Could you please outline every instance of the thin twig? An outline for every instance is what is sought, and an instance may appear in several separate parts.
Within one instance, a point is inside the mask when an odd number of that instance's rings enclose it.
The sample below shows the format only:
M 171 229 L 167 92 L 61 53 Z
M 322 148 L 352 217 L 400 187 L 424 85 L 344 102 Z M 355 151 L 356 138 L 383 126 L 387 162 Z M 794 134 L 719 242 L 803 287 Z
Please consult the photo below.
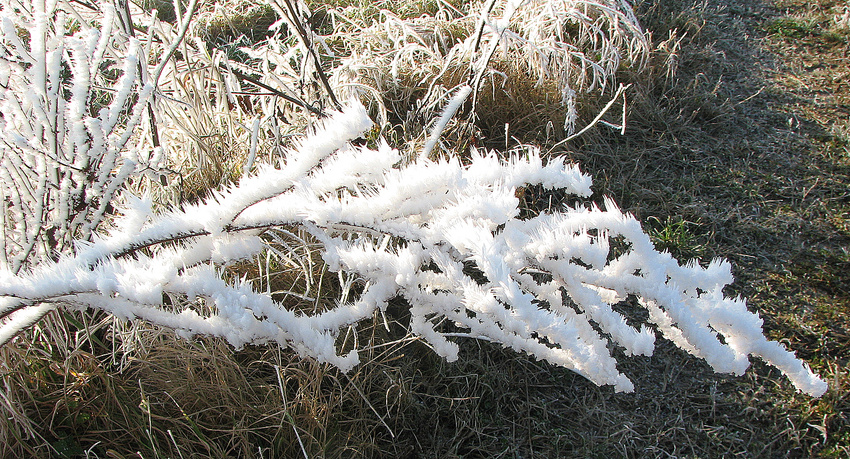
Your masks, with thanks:
M 176 39 L 164 55 L 161 61 L 157 66 L 154 71 L 151 78 L 154 85 L 157 85 L 160 77 L 171 57 L 183 41 L 188 30 L 191 19 L 195 12 L 197 7 L 197 0 L 192 0 L 185 15 L 184 16 Z
M 494 54 L 503 35 L 504 30 L 499 30 L 497 36 L 485 57 L 476 70 L 473 68 L 474 73 L 470 75 L 470 79 L 468 85 L 472 87 L 473 93 L 472 101 L 473 113 L 475 112 L 478 94 L 483 76 L 491 59 Z M 495 0 L 491 0 L 482 11 L 475 43 L 473 50 L 473 54 L 478 52 L 487 18 L 495 5 Z
M 496 0 L 490 0 L 488 4 L 482 10 L 478 25 L 477 26 L 477 30 L 475 43 L 473 49 L 473 54 L 478 52 L 478 51 L 483 34 L 483 31 L 486 24 L 486 18 L 488 17 L 495 5 Z
M 287 7 L 288 12 L 284 11 L 289 18 L 291 23 L 294 27 L 302 43 L 313 60 L 316 68 L 316 72 L 332 103 L 337 110 L 341 110 L 342 106 L 336 97 L 334 92 L 331 87 L 328 79 L 322 67 L 321 61 L 314 49 L 312 41 L 308 35 L 306 30 L 296 9 L 291 0 L 283 0 Z
M 135 37 L 135 33 L 130 12 L 128 0 L 119 0 L 119 4 L 121 9 L 119 16 L 120 21 L 126 33 L 131 37 Z M 153 101 L 148 101 L 146 109 L 148 114 L 148 122 L 153 146 L 158 149 L 161 145 L 156 118 L 153 106 Z M 145 73 L 145 69 L 143 65 L 143 61 L 140 60 L 137 65 L 140 79 L 144 78 Z
M 227 67 L 220 63 L 219 67 L 224 70 L 230 72 L 241 81 L 247 82 L 266 90 L 277 96 L 302 107 L 307 110 L 321 117 L 325 117 L 325 113 L 321 110 L 299 99 L 289 95 L 262 82 L 257 78 L 249 75 L 235 68 L 227 66 Z
M 593 120 L 580 131 L 560 141 L 552 146 L 549 150 L 549 154 L 556 148 L 582 135 L 598 123 L 604 115 L 613 105 L 623 92 L 632 85 L 626 85 L 620 84 L 616 93 L 609 103 L 603 108 Z M 625 124 L 619 128 L 624 129 Z

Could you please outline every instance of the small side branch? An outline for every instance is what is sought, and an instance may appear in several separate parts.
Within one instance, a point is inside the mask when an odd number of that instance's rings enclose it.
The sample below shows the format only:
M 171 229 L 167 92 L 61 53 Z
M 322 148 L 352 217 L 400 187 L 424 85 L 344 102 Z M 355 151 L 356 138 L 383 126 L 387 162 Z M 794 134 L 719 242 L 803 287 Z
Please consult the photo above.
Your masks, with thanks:
M 250 83 L 253 85 L 268 91 L 281 98 L 297 105 L 320 117 L 324 117 L 325 113 L 321 110 L 299 99 L 289 95 L 260 81 L 258 78 L 247 74 L 235 68 L 223 64 L 219 64 L 220 69 L 231 73 L 241 81 Z

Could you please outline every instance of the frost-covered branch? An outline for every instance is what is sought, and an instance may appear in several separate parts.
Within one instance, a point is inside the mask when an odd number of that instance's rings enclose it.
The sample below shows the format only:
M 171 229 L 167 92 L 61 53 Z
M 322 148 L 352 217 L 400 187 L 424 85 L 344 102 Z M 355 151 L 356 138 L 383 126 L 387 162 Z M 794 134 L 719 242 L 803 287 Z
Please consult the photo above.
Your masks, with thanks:
M 338 338 L 348 327 L 369 319 L 395 298 L 410 305 L 410 329 L 448 360 L 456 360 L 463 335 L 486 339 L 578 372 L 597 384 L 614 386 L 619 391 L 633 391 L 633 384 L 619 371 L 609 346 L 618 346 L 628 355 L 652 355 L 657 333 L 721 371 L 742 375 L 754 355 L 779 368 L 802 392 L 821 396 L 827 385 L 779 344 L 764 338 L 759 317 L 747 310 L 744 300 L 726 298 L 721 290 L 732 281 L 729 263 L 716 260 L 705 267 L 693 262 L 682 266 L 667 253 L 657 252 L 637 221 L 607 199 L 601 208 L 588 202 L 526 219 L 519 218 L 518 188 L 533 185 L 559 190 L 580 199 L 590 197 L 591 178 L 557 157 L 545 164 L 535 150 L 512 154 L 506 161 L 491 153 L 475 153 L 467 166 L 455 159 L 435 161 L 423 157 L 404 164 L 398 151 L 381 142 L 375 149 L 348 144 L 372 126 L 363 107 L 356 103 L 328 119 L 274 166 L 263 166 L 233 186 L 196 205 L 155 214 L 146 200 L 130 200 L 108 234 L 79 244 L 76 253 L 19 273 L 0 271 L 0 337 L 7 340 L 13 333 L 8 323 L 24 323 L 33 309 L 52 304 L 105 310 L 123 319 L 141 319 L 176 329 L 184 337 L 201 334 L 225 337 L 236 348 L 249 343 L 275 342 L 347 371 L 359 363 L 358 348 L 342 351 Z M 245 280 L 231 280 L 224 270 L 238 260 L 250 259 L 269 249 L 269 229 L 300 229 L 319 242 L 328 269 L 353 275 L 360 287 L 359 293 L 320 313 L 295 312 Z M 647 311 L 647 323 L 635 324 L 617 311 L 617 304 Z
M 456 159 L 432 160 L 427 153 L 411 160 L 381 141 L 373 148 L 351 145 L 373 125 L 359 102 L 321 122 L 306 138 L 275 160 L 257 157 L 261 137 L 282 148 L 276 121 L 283 100 L 240 91 L 240 80 L 220 71 L 233 65 L 201 42 L 185 43 L 188 17 L 176 28 L 145 16 L 145 36 L 133 37 L 129 16 L 122 28 L 115 8 L 105 2 L 92 18 L 59 1 L 0 2 L 0 195 L 3 244 L 0 257 L 0 345 L 57 307 L 103 310 L 125 320 L 139 319 L 172 328 L 185 338 L 200 334 L 223 337 L 234 346 L 272 341 L 347 371 L 359 363 L 358 344 L 340 342 L 346 331 L 397 301 L 410 307 L 410 330 L 450 361 L 458 358 L 459 345 L 468 338 L 486 339 L 578 372 L 595 383 L 630 392 L 632 384 L 618 369 L 610 348 L 617 346 L 627 355 L 651 355 L 658 334 L 723 372 L 742 374 L 754 355 L 781 369 L 801 391 L 820 396 L 827 386 L 788 350 L 762 336 L 761 321 L 741 299 L 726 298 L 721 290 L 733 280 L 728 262 L 678 264 L 669 254 L 656 251 L 636 220 L 607 199 L 601 208 L 589 201 L 591 178 L 557 157 L 545 163 L 535 150 L 516 152 L 504 160 L 494 153 L 473 152 L 467 164 Z M 418 26 L 385 14 L 381 38 L 376 27 L 360 34 L 394 46 L 392 51 L 376 45 L 373 55 L 342 59 L 328 81 L 338 87 L 367 88 L 364 63 L 398 77 L 404 64 L 427 74 L 425 104 L 436 105 L 447 90 L 438 79 L 456 73 L 449 64 L 480 62 L 479 76 L 495 51 L 526 57 L 524 66 L 538 77 L 561 80 L 564 103 L 570 105 L 572 87 L 604 87 L 625 49 L 637 61 L 646 38 L 623 2 L 588 3 L 499 1 L 500 16 L 482 15 L 481 37 L 489 51 L 478 57 L 479 36 L 446 43 L 443 36 L 426 37 Z M 156 170 L 160 161 L 193 161 L 199 171 L 211 146 L 201 138 L 215 128 L 229 131 L 244 142 L 249 158 L 238 182 L 194 203 L 169 207 L 168 199 L 132 198 L 129 185 L 143 172 Z M 333 307 L 317 311 L 297 310 L 239 270 L 246 260 L 273 256 L 299 267 L 307 279 L 304 292 L 285 291 L 287 297 L 311 299 L 312 265 L 287 245 L 286 236 L 316 243 L 329 270 L 339 273 L 344 288 Z M 321 39 L 301 32 L 302 46 L 292 54 L 259 49 L 248 54 L 267 70 L 268 81 L 254 81 L 282 94 L 319 60 L 303 54 Z M 520 218 L 518 189 L 537 185 L 573 196 L 580 204 L 529 218 Z M 568 37 L 552 32 L 568 30 L 568 24 L 579 24 L 580 36 L 595 44 L 609 69 L 566 44 Z M 443 129 L 474 88 L 457 84 L 457 93 L 436 124 L 426 149 L 434 148 Z M 144 129 L 158 129 L 165 144 L 148 145 Z M 646 324 L 621 314 L 623 308 L 644 312 Z M 434 56 L 428 65 L 416 67 L 421 56 Z M 370 90 L 382 92 L 380 79 Z

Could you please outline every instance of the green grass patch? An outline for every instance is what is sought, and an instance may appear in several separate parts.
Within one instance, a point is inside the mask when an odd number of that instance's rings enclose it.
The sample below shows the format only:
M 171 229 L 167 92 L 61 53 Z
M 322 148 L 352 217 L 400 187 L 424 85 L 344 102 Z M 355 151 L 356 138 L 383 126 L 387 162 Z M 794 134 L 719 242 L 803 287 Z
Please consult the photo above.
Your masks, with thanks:
M 798 39 L 815 36 L 820 36 L 822 32 L 820 25 L 816 22 L 810 19 L 801 19 L 790 17 L 782 17 L 769 21 L 764 27 L 765 31 L 770 34 L 788 38 Z
M 676 258 L 683 262 L 687 260 L 704 258 L 706 251 L 706 246 L 698 232 L 701 226 L 699 223 L 687 221 L 679 217 L 667 217 L 663 220 L 651 215 L 645 221 L 644 228 L 659 251 L 668 251 Z

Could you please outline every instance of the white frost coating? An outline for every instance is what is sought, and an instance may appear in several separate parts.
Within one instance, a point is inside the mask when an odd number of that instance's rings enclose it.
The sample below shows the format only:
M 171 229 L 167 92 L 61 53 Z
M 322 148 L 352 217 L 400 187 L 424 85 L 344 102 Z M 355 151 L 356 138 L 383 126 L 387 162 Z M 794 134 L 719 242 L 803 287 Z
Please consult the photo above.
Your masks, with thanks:
M 69 5 L 55 2 L 16 2 L 0 0 L 0 78 L 5 89 L 0 94 L 0 187 L 3 191 L 3 229 L 0 250 L 0 261 L 14 272 L 71 251 L 74 237 L 89 239 L 116 195 L 135 171 L 135 158 L 144 146 L 130 140 L 143 120 L 142 112 L 150 99 L 152 90 L 138 64 L 144 60 L 140 43 L 120 32 L 112 5 L 102 4 L 104 15 L 95 21 L 73 20 L 74 26 L 66 29 L 74 15 Z M 30 44 L 24 45 L 21 37 L 29 37 Z M 96 115 L 91 113 L 97 105 L 102 105 Z
M 44 317 L 47 313 L 56 308 L 54 304 L 44 303 L 36 306 L 27 307 L 16 311 L 3 317 L 2 327 L 0 327 L 0 342 L 5 343 L 12 339 L 21 330 L 28 328 Z
M 748 311 L 743 300 L 725 298 L 721 289 L 732 280 L 729 263 L 714 260 L 705 269 L 695 262 L 681 265 L 668 254 L 657 252 L 637 221 L 606 198 L 601 208 L 589 202 L 520 221 L 517 188 L 530 185 L 558 188 L 578 198 L 590 195 L 590 178 L 558 159 L 544 164 L 537 152 L 515 153 L 503 161 L 493 154 L 474 154 L 466 167 L 454 159 L 433 161 L 423 158 L 399 166 L 400 154 L 382 143 L 377 151 L 345 144 L 371 126 L 363 106 L 355 104 L 329 119 L 275 167 L 259 166 L 256 172 L 201 204 L 154 214 L 147 199 L 128 199 L 109 234 L 77 245 L 76 255 L 41 263 L 28 271 L 0 270 L 0 336 L 5 342 L 56 304 L 102 309 L 125 319 L 141 319 L 176 329 L 183 336 L 202 334 L 221 336 L 237 347 L 250 343 L 275 342 L 347 371 L 358 363 L 357 349 L 341 354 L 336 340 L 347 327 L 371 318 L 394 298 L 403 297 L 411 307 L 410 331 L 429 343 L 439 355 L 454 361 L 464 336 L 492 341 L 572 370 L 600 385 L 611 385 L 618 391 L 633 391 L 633 384 L 618 369 L 609 345 L 619 346 L 628 354 L 652 355 L 657 332 L 688 352 L 709 362 L 718 371 L 740 374 L 747 368 L 750 356 L 758 356 L 783 371 L 800 390 L 819 397 L 827 386 L 789 351 L 763 337 L 760 318 Z M 330 269 L 339 271 L 359 285 L 358 294 L 337 299 L 336 306 L 320 313 L 293 312 L 262 289 L 224 275 L 226 265 L 270 250 L 271 231 L 293 232 L 296 227 L 316 240 Z M 617 311 L 647 309 L 648 323 L 634 324 L 634 319 Z
M 452 98 L 441 115 L 431 133 L 422 153 L 422 157 L 429 157 L 448 123 L 454 116 L 458 109 L 472 92 L 472 87 L 467 85 L 463 85 Z

